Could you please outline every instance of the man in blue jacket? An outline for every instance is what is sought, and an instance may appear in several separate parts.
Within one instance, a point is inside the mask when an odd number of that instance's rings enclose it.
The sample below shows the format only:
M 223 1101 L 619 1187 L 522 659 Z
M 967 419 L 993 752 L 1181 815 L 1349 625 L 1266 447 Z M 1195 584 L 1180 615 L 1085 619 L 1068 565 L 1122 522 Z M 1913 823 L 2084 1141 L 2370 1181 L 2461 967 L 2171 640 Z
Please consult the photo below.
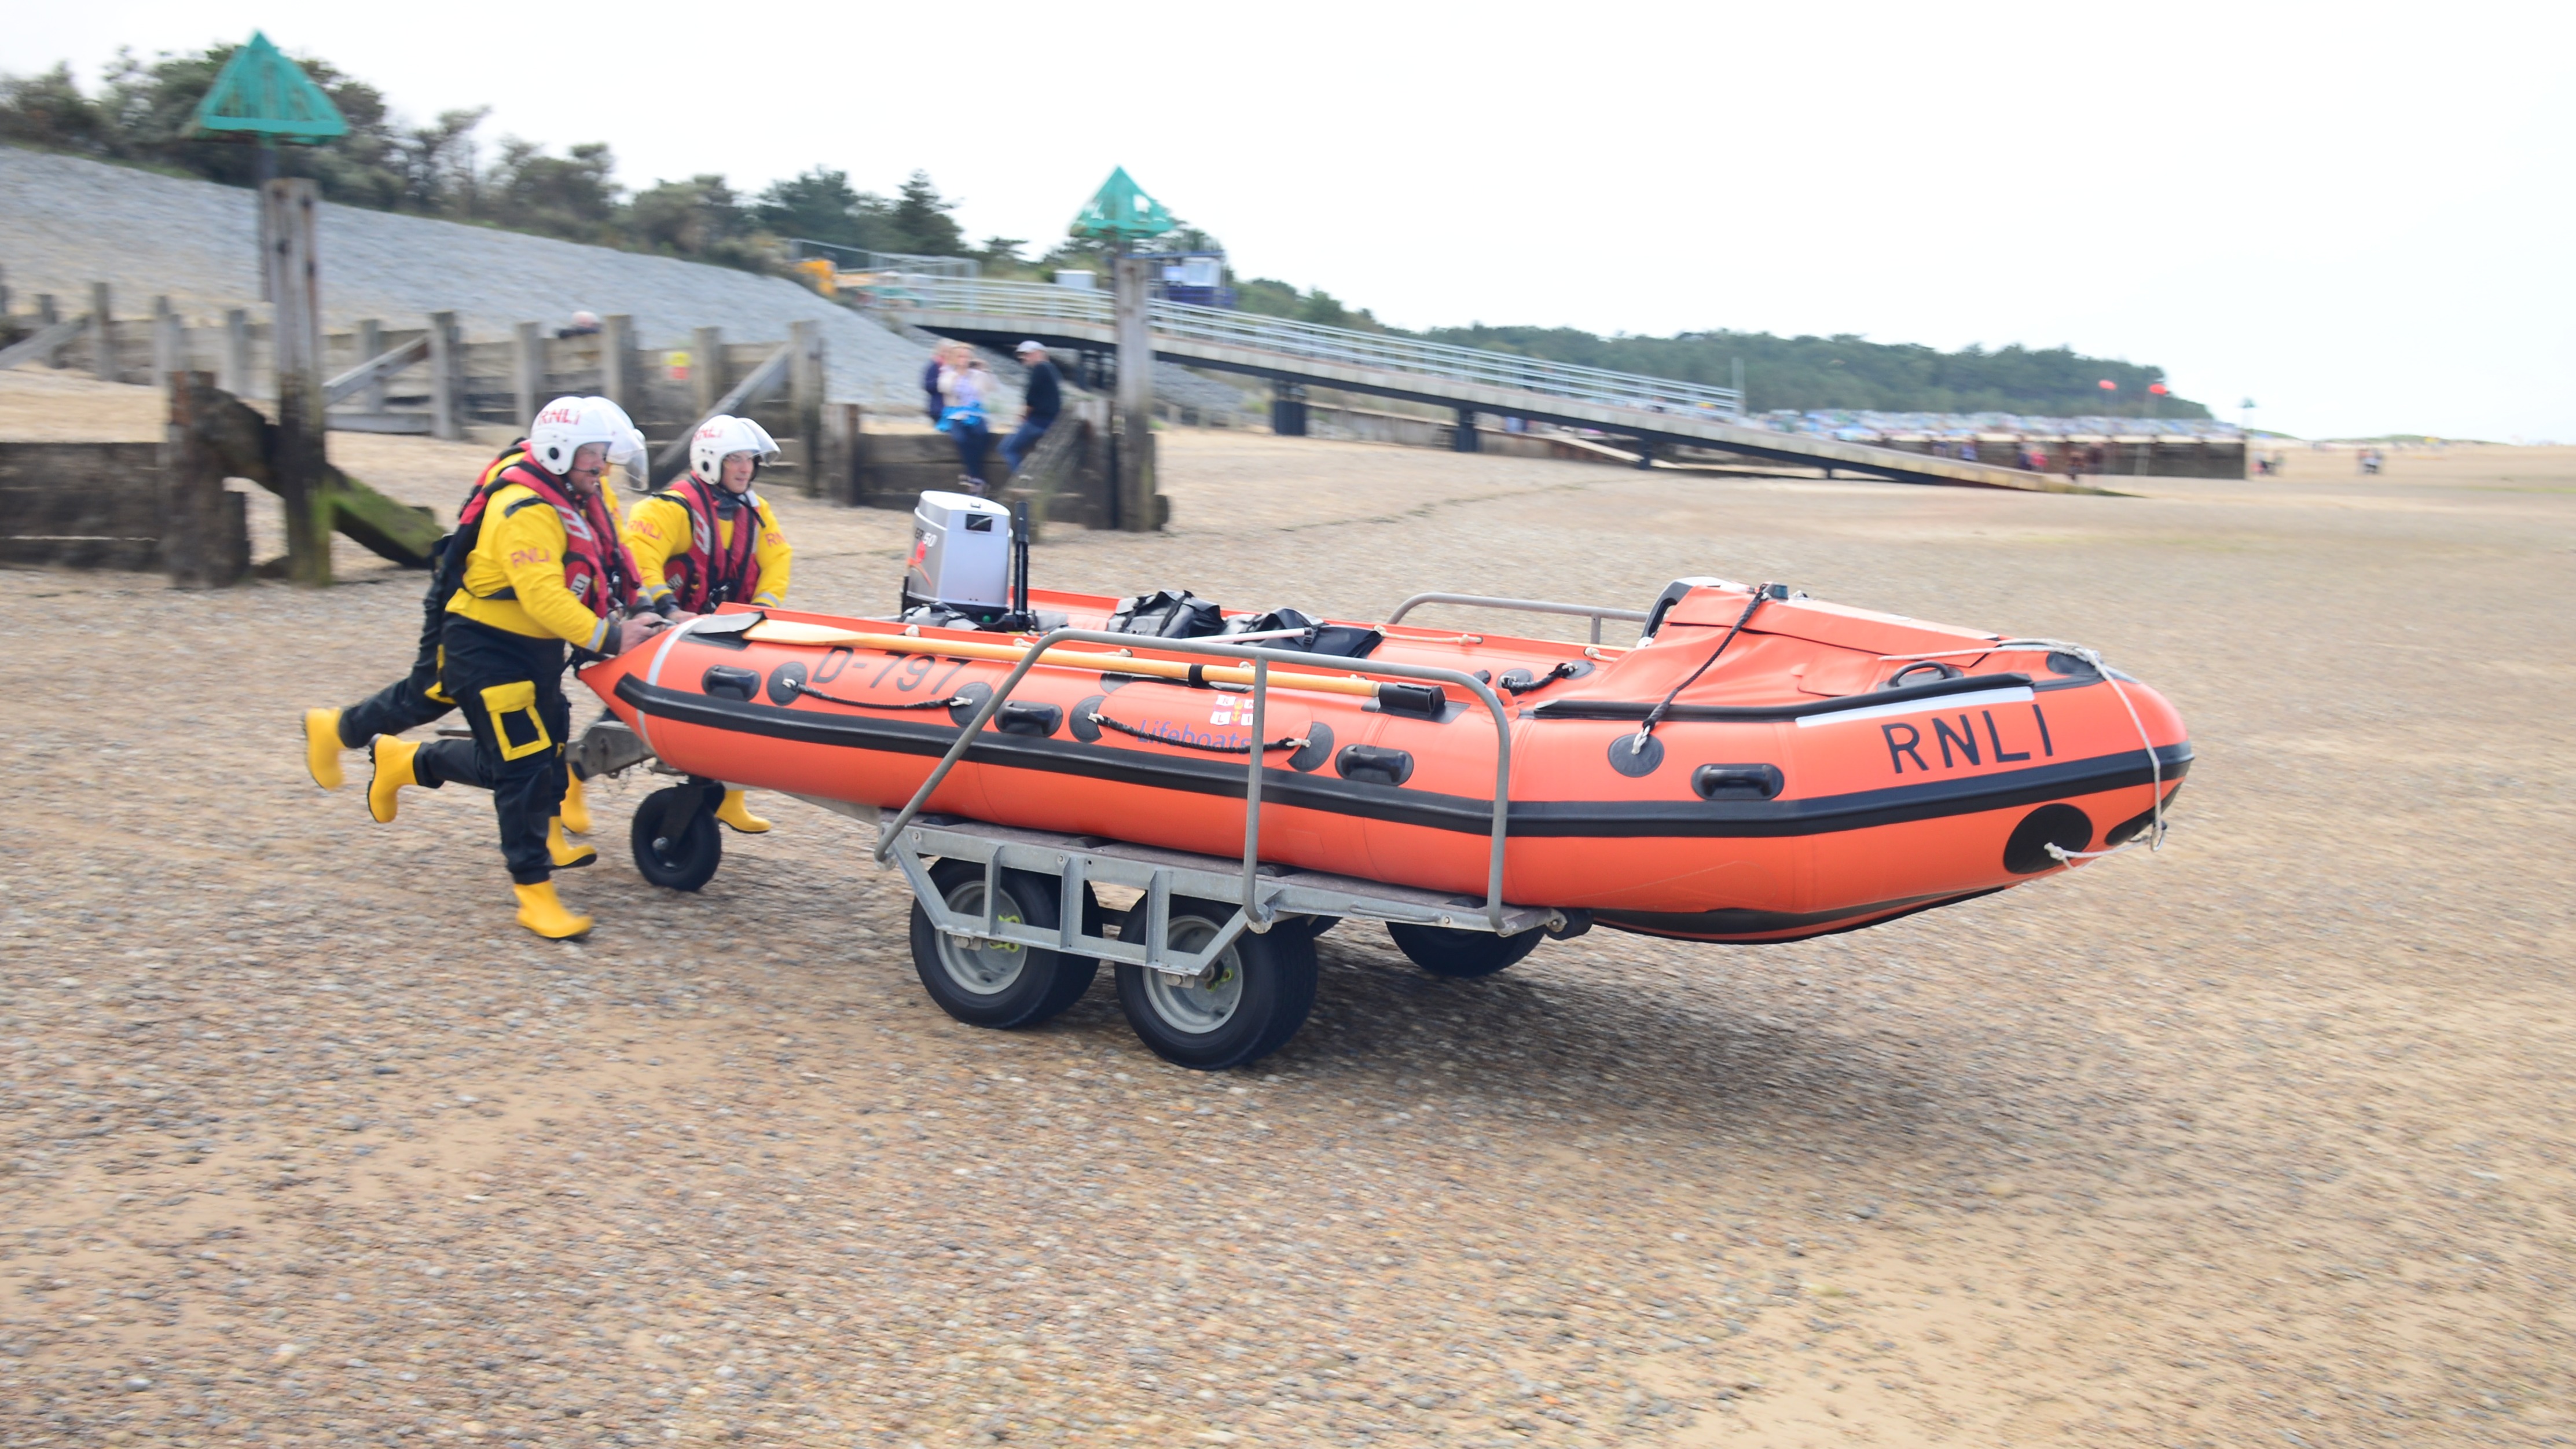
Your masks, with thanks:
M 1025 408 L 1018 428 L 1003 442 L 1002 451 L 1009 469 L 1016 476 L 1028 455 L 1052 425 L 1061 409 L 1061 374 L 1047 356 L 1045 347 L 1034 339 L 1020 343 L 1015 353 L 1028 372 L 1023 388 Z

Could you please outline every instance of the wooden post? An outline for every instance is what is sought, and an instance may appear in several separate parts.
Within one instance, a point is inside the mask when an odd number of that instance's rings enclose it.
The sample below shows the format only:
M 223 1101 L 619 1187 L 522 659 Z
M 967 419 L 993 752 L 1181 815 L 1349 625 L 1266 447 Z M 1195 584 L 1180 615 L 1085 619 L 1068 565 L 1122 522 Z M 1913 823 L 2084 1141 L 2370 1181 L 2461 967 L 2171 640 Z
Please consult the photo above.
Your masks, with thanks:
M 1156 262 L 1148 257 L 1122 256 L 1117 259 L 1114 296 L 1117 348 L 1117 477 L 1114 496 L 1116 527 L 1127 532 L 1154 531 L 1162 522 L 1157 500 L 1151 415 L 1153 396 L 1153 358 L 1148 307 Z
M 153 384 L 167 403 L 172 397 L 172 375 L 187 366 L 184 331 L 168 297 L 164 295 L 155 298 L 153 332 Z
M 380 319 L 366 318 L 356 322 L 357 362 L 362 363 L 372 360 L 384 351 Z M 384 378 L 379 375 L 369 379 L 360 389 L 357 400 L 359 412 L 371 415 L 382 414 L 386 407 L 386 388 Z
M 238 397 L 249 397 L 252 383 L 248 312 L 237 308 L 226 311 L 220 371 L 221 388 Z
M 462 353 L 454 311 L 444 311 L 429 313 L 429 360 L 431 375 L 431 421 L 433 437 L 452 442 L 463 438 Z
M 114 382 L 118 380 L 114 348 L 113 327 L 110 309 L 110 286 L 104 282 L 93 282 L 91 290 L 90 334 L 92 373 L 99 381 Z
M 790 323 L 790 342 L 794 348 L 790 362 L 791 401 L 797 435 L 803 440 L 804 459 L 803 490 L 807 497 L 825 496 L 824 394 L 826 385 L 825 346 L 818 320 L 806 319 Z
M 266 271 L 273 304 L 273 344 L 276 383 L 276 430 L 270 468 L 284 506 L 290 580 L 306 586 L 328 586 L 332 580 L 330 550 L 333 527 L 333 507 L 325 448 L 324 370 L 317 248 L 318 192 L 312 180 L 289 178 L 266 182 L 261 195 L 269 242 Z
M 36 330 L 40 332 L 56 326 L 61 320 L 55 297 L 51 294 L 38 294 Z M 41 360 L 47 367 L 62 368 L 64 348 L 59 344 Z
M 215 391 L 211 374 L 181 369 L 168 378 L 169 408 L 164 451 L 162 562 L 172 584 L 181 587 L 226 587 L 240 582 L 249 568 L 244 497 L 225 489 L 226 468 L 221 447 L 215 442 L 216 410 L 230 403 L 230 398 Z
M 705 418 L 727 391 L 725 379 L 726 370 L 721 329 L 716 327 L 698 327 L 692 333 L 691 380 L 693 390 L 694 418 Z
M 857 403 L 827 403 L 822 408 L 823 450 L 816 470 L 822 481 L 823 495 L 843 504 L 855 506 L 864 502 L 864 486 L 861 473 L 863 410 Z
M 633 317 L 629 314 L 613 314 L 605 318 L 602 348 L 603 394 L 632 416 L 638 413 L 641 403 L 638 379 Z
M 514 411 L 517 419 L 532 420 L 538 408 L 545 377 L 545 359 L 539 324 L 532 322 L 522 322 L 514 326 L 513 349 Z

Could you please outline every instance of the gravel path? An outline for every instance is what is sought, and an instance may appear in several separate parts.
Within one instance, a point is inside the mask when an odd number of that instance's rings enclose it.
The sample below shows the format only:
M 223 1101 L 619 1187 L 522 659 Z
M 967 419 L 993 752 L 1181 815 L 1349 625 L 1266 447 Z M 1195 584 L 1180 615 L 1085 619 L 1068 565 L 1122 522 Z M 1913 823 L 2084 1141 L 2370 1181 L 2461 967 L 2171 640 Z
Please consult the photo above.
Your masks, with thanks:
M 684 346 L 694 326 L 721 326 L 734 341 L 783 340 L 792 320 L 819 318 L 826 335 L 831 397 L 881 407 L 917 408 L 924 351 L 881 326 L 790 282 L 726 269 L 424 218 L 328 205 L 321 212 L 320 249 L 329 324 L 343 329 L 368 316 L 407 326 L 432 310 L 455 310 L 470 339 L 501 340 L 521 320 L 562 326 L 575 310 L 633 314 L 643 346 Z M 0 145 L 0 265 L 18 298 L 53 292 L 66 313 L 85 311 L 91 282 L 109 281 L 120 315 L 147 316 L 152 297 L 166 294 L 197 326 L 216 321 L 228 307 L 257 306 L 255 211 L 248 191 Z
M 701 896 L 646 888 L 623 858 L 633 787 L 598 792 L 603 864 L 563 884 L 603 924 L 588 945 L 544 945 L 510 925 L 485 801 L 462 790 L 419 796 L 389 828 L 303 779 L 293 711 L 370 688 L 404 659 L 417 577 L 357 566 L 346 588 L 176 594 L 129 575 L 16 574 L 0 613 L 0 767 L 20 782 L 17 845 L 0 864 L 0 1445 L 451 1443 L 1661 1445 L 2566 1443 L 2571 1408 L 2568 799 L 2576 452 L 2461 452 L 2374 480 L 2147 481 L 2126 500 L 1644 474 L 1577 465 L 1175 430 L 1162 445 L 1176 526 L 1159 538 L 1069 532 L 1037 553 L 1038 580 L 1071 587 L 1186 585 L 1225 600 L 1373 614 L 1423 586 L 1636 600 L 1683 572 L 1786 579 L 1854 604 L 2095 642 L 2178 701 L 2201 749 L 2171 847 L 1875 930 L 1779 948 L 1697 948 L 1596 932 L 1483 982 L 1430 979 L 1364 928 L 1325 935 L 1322 999 L 1302 1036 L 1256 1070 L 1211 1077 L 1163 1067 L 1128 1034 L 1105 986 L 1043 1031 L 979 1033 L 941 1017 L 911 978 L 899 881 L 864 864 L 865 831 L 778 797 Z M 903 515 L 786 502 L 805 605 L 883 605 L 904 548 Z

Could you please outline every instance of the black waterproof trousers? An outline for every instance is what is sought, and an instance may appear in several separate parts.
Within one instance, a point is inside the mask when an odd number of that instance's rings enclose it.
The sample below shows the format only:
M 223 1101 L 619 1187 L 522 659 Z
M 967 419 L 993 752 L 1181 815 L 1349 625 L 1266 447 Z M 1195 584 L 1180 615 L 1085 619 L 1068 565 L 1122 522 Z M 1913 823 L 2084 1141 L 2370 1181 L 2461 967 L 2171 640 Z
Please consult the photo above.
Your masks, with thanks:
M 457 702 L 472 732 L 472 740 L 440 739 L 424 745 L 413 759 L 418 784 L 432 789 L 450 781 L 491 790 L 503 856 L 515 884 L 536 884 L 551 878 L 547 827 L 560 809 L 566 774 L 563 755 L 569 732 L 569 705 L 562 688 L 567 646 L 559 640 L 527 638 L 452 615 L 444 623 L 442 691 Z
M 434 561 L 432 582 L 425 592 L 422 627 L 415 660 L 409 674 L 342 712 L 337 727 L 344 748 L 362 749 L 375 734 L 396 735 L 440 719 L 456 705 L 439 694 L 439 654 L 446 620 L 445 605 L 454 587 Z

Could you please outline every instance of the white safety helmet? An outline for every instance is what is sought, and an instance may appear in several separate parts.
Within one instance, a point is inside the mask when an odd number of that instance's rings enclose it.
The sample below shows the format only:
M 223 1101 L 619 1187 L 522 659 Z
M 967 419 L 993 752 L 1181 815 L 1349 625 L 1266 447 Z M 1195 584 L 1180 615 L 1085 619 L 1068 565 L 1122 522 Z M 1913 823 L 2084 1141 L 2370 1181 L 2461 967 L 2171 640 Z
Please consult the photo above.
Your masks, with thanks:
M 720 485 L 724 458 L 736 453 L 752 453 L 756 462 L 777 455 L 781 450 L 765 429 L 751 419 L 719 414 L 700 426 L 692 439 L 690 450 L 691 472 L 708 485 Z
M 559 396 L 539 411 L 530 428 L 527 445 L 529 457 L 549 472 L 561 477 L 568 473 L 579 447 L 594 443 L 602 445 L 609 462 L 627 463 L 643 450 L 641 437 L 624 411 L 605 397 Z

